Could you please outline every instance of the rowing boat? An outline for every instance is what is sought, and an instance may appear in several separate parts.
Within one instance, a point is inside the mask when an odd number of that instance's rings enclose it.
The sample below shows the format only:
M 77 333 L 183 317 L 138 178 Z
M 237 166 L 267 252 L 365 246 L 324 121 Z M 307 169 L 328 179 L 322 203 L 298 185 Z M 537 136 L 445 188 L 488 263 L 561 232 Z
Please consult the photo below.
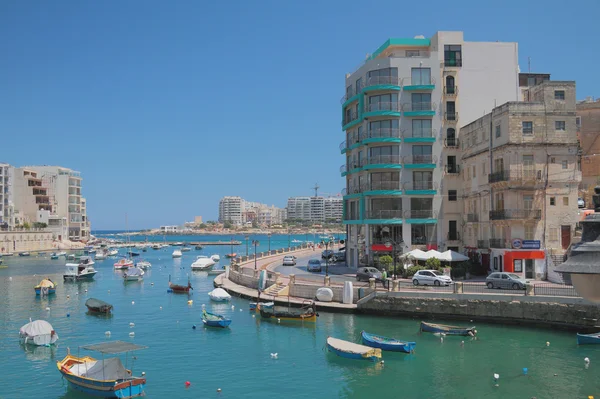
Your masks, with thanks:
M 600 331 L 599 333 L 587 334 L 577 334 L 577 341 L 578 345 L 589 344 L 600 344 Z
M 202 320 L 205 325 L 212 327 L 219 327 L 224 328 L 228 327 L 231 323 L 231 319 L 228 319 L 221 315 L 210 313 L 204 310 L 202 316 Z
M 372 334 L 362 331 L 361 334 L 363 344 L 367 346 L 375 348 L 379 348 L 383 350 L 390 351 L 402 352 L 411 353 L 415 349 L 416 343 L 414 342 L 406 342 L 397 340 L 393 338 Z
M 347 341 L 331 337 L 327 337 L 327 349 L 332 352 L 341 357 L 352 359 L 363 360 L 378 361 L 381 357 L 381 349 L 377 348 L 373 348 L 366 346 L 357 344 Z
M 420 327 L 420 331 L 424 332 L 439 333 L 449 335 L 472 336 L 476 335 L 476 330 L 474 326 L 472 327 L 465 327 L 446 325 L 441 324 L 427 323 L 422 321 Z

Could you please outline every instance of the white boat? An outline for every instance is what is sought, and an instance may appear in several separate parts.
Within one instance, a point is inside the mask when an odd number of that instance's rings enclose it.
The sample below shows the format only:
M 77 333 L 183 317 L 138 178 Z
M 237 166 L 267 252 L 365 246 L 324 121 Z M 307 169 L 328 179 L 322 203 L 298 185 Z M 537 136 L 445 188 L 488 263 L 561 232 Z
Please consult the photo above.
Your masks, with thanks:
M 46 346 L 54 344 L 59 338 L 51 324 L 44 320 L 30 321 L 30 322 L 20 328 L 19 335 L 21 343 L 42 346 Z
M 134 262 L 133 261 L 129 259 L 123 258 L 114 264 L 114 269 L 128 269 L 134 266 Z
M 93 266 L 94 262 L 93 262 L 85 264 L 87 263 L 80 262 L 79 264 L 75 263 L 68 263 L 65 265 L 66 269 L 63 279 L 66 281 L 75 281 L 89 279 L 93 279 L 97 272 Z M 81 259 L 86 258 L 85 256 Z
M 136 267 L 141 269 L 145 270 L 149 268 L 151 268 L 151 263 L 147 261 L 140 261 L 136 263 Z
M 181 250 L 181 252 L 187 252 L 191 251 L 191 248 L 189 247 L 182 247 Z
M 162 246 L 159 244 L 155 244 L 150 247 L 154 250 L 159 250 Z
M 114 249 L 109 249 L 108 254 L 108 256 L 117 256 L 119 252 L 118 253 L 118 249 L 116 249 L 112 248 Z
M 194 270 L 207 270 L 211 268 L 211 267 L 215 265 L 215 261 L 212 259 L 206 256 L 200 255 L 201 256 L 197 256 L 196 261 L 192 262 L 191 269 Z
M 216 254 L 214 255 L 212 255 L 211 258 L 214 262 L 219 262 L 220 260 L 220 256 Z
M 228 301 L 231 299 L 231 295 L 230 295 L 223 289 L 221 288 L 217 288 L 207 294 L 210 298 L 210 299 L 216 302 L 223 302 Z
M 133 267 L 124 272 L 123 277 L 125 281 L 139 281 L 143 280 L 143 276 L 145 273 L 142 269 L 135 267 Z
M 101 252 L 97 252 L 95 256 L 95 260 L 103 260 L 107 258 L 107 253 L 104 251 L 99 251 Z
M 173 251 L 172 256 L 174 258 L 181 258 L 182 256 L 182 251 L 178 249 L 177 249 Z
M 63 251 L 64 252 L 60 252 L 56 254 L 60 257 L 61 256 L 65 256 L 66 258 L 67 253 Z

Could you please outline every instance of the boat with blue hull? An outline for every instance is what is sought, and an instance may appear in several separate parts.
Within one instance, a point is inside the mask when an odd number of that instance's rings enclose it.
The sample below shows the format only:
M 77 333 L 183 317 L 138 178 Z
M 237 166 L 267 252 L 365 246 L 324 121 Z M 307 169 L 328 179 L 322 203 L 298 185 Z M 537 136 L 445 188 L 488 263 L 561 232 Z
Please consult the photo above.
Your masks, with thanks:
M 107 398 L 131 398 L 143 396 L 146 382 L 146 377 L 134 377 L 131 369 L 127 369 L 122 363 L 119 357 L 96 359 L 89 356 L 79 357 L 67 353 L 66 357 L 57 363 L 57 368 L 73 389 L 95 396 Z M 81 348 L 105 354 L 119 354 L 131 352 L 146 348 L 146 347 L 122 341 L 114 341 L 95 345 L 85 346 Z
M 224 328 L 228 327 L 231 323 L 231 319 L 228 319 L 221 315 L 210 313 L 203 310 L 202 319 L 204 325 L 211 327 L 217 327 Z
M 55 294 L 56 292 L 56 284 L 49 279 L 48 278 L 43 280 L 38 284 L 38 285 L 34 287 L 35 293 L 38 296 L 42 296 L 46 295 Z
M 362 331 L 361 334 L 363 344 L 367 346 L 375 348 L 379 348 L 385 351 L 392 351 L 410 353 L 414 350 L 416 346 L 416 342 L 410 342 L 400 341 L 393 338 L 372 334 Z
M 596 333 L 590 334 L 577 334 L 577 343 L 578 345 L 591 344 L 600 344 L 600 332 Z
M 476 327 L 464 327 L 447 325 L 421 322 L 420 329 L 421 332 L 426 332 L 443 334 L 448 335 L 470 336 L 474 336 L 476 333 Z
M 381 357 L 381 349 L 377 348 L 373 348 L 366 346 L 357 344 L 347 341 L 331 337 L 327 337 L 327 349 L 332 352 L 341 357 L 350 359 L 361 360 L 378 361 Z

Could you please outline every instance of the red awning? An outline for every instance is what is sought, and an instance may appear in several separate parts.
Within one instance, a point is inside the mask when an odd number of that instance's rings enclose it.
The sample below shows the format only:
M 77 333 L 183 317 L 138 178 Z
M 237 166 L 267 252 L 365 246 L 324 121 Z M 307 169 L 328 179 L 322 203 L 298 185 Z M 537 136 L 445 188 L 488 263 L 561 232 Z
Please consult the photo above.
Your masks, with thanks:
M 370 248 L 374 251 L 392 252 L 393 248 L 391 245 L 389 248 L 384 244 L 373 244 Z

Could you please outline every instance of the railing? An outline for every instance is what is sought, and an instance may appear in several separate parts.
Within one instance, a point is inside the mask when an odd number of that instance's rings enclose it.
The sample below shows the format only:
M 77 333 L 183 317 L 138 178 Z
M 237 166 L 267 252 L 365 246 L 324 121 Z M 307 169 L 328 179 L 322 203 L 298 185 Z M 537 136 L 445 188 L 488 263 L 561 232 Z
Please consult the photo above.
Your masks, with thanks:
M 418 219 L 428 219 L 435 218 L 437 217 L 437 213 L 435 211 L 431 210 L 406 210 L 404 213 L 405 218 Z
M 404 132 L 397 128 L 381 128 L 379 129 L 372 129 L 362 134 L 366 137 L 362 138 L 402 138 Z
M 476 213 L 468 213 L 467 216 L 467 222 L 470 223 L 479 222 L 479 215 Z
M 533 289 L 534 295 L 547 296 L 555 296 L 576 297 L 580 297 L 572 285 L 563 285 L 543 283 L 539 283 L 537 284 L 533 284 Z
M 459 174 L 460 172 L 460 165 L 453 164 L 449 164 L 445 166 L 446 173 L 451 174 Z
M 346 192 L 346 193 L 348 193 L 343 195 L 352 194 L 357 194 L 361 192 L 362 192 L 361 187 L 357 185 L 356 186 L 352 185 L 347 187 Z
M 486 240 L 477 240 L 477 244 L 478 248 L 483 249 L 489 249 L 490 247 L 490 245 L 489 240 L 485 239 Z
M 458 148 L 459 146 L 459 139 L 457 138 L 448 138 L 444 139 L 444 144 L 446 148 Z
M 448 121 L 457 121 L 459 118 L 458 112 L 445 112 L 444 115 L 445 120 Z
M 489 239 L 489 247 L 492 248 L 507 248 L 506 242 L 504 239 L 498 238 L 493 238 Z
M 490 220 L 503 220 L 526 219 L 530 219 L 541 220 L 541 209 L 504 209 L 502 210 L 489 210 L 489 216 Z
M 496 172 L 495 172 L 488 174 L 488 183 L 494 183 L 506 181 L 510 180 L 510 170 L 504 170 Z
M 402 210 L 366 210 L 365 215 L 365 219 L 401 219 L 403 214 Z
M 444 94 L 448 96 L 456 96 L 458 93 L 458 86 L 444 86 Z
M 366 86 L 385 85 L 390 85 L 401 86 L 402 84 L 402 80 L 396 76 L 375 76 L 367 78 L 365 88 Z
M 432 155 L 413 155 L 411 156 L 407 156 L 403 157 L 403 162 L 406 164 L 429 164 L 436 163 L 438 158 Z
M 343 188 L 341 191 L 341 196 L 344 196 L 348 194 L 348 188 Z
M 401 164 L 401 157 L 398 155 L 379 155 L 375 156 L 371 156 L 368 160 L 367 158 L 366 163 L 368 165 L 383 164 Z
M 435 111 L 436 107 L 436 104 L 431 102 L 417 102 L 413 103 L 404 103 L 402 107 L 403 111 L 406 112 L 433 111 Z
M 344 116 L 342 122 L 342 126 L 343 126 L 358 119 L 358 113 L 355 111 L 351 111 L 348 113 L 344 113 Z
M 358 214 L 357 213 L 353 214 L 352 213 L 348 211 L 344 219 L 347 220 L 359 220 Z
M 460 239 L 460 233 L 457 231 L 449 231 L 447 235 L 447 240 L 450 241 L 459 241 Z
M 410 135 L 407 137 L 418 138 L 428 138 L 433 137 L 433 129 L 431 128 L 422 128 L 415 131 L 416 130 L 411 130 Z
M 371 190 L 400 190 L 400 186 L 401 186 L 399 181 L 389 180 L 391 181 L 380 181 L 370 182 L 370 188 L 368 184 L 367 187 Z
M 453 60 L 444 60 L 443 64 L 442 62 L 444 68 L 449 67 L 461 67 L 462 65 L 462 59 L 455 59 Z
M 403 189 L 408 191 L 413 190 L 432 190 L 437 189 L 437 184 L 432 181 L 424 181 L 416 180 L 418 181 L 405 182 L 403 185 Z
M 340 166 L 340 173 L 346 172 L 350 172 L 351 170 L 362 167 L 364 163 L 363 161 L 351 161 L 351 163 L 349 164 L 344 164 Z
M 402 86 L 412 86 L 431 85 L 435 85 L 436 82 L 434 77 L 429 77 L 429 79 L 426 77 L 419 78 L 415 79 L 412 79 L 412 77 L 404 77 L 406 78 L 402 78 Z
M 492 173 L 488 175 L 488 182 L 491 183 L 503 182 L 513 180 L 536 180 L 542 178 L 541 174 L 541 170 L 539 171 L 534 168 L 525 168 L 520 170 L 508 169 Z
M 392 111 L 399 112 L 401 111 L 401 107 L 400 103 L 396 102 L 373 102 L 375 103 L 366 104 L 365 107 L 365 112 L 388 111 Z
M 344 141 L 340 143 L 339 147 L 340 151 L 341 151 L 347 148 L 346 145 L 346 140 L 344 140 Z
M 340 101 L 341 105 L 342 104 L 350 98 L 356 94 L 356 92 L 354 86 L 350 86 L 342 97 Z

